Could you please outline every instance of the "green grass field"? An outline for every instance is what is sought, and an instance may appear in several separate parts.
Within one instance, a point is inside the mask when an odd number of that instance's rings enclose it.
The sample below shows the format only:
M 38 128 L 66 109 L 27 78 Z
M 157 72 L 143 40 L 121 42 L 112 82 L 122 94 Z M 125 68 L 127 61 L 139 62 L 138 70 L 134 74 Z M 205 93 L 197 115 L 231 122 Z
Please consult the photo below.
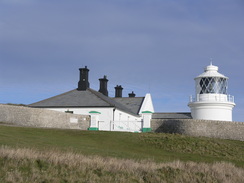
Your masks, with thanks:
M 131 159 L 148 159 L 161 162 L 166 162 L 176 160 L 186 161 L 205 162 L 226 161 L 231 162 L 238 166 L 244 167 L 244 158 L 243 154 L 244 150 L 244 142 L 240 141 L 216 139 L 200 137 L 192 137 L 174 134 L 144 133 L 107 132 L 95 131 L 64 130 L 58 129 L 44 129 L 32 128 L 18 127 L 0 126 L 0 145 L 6 145 L 11 147 L 24 148 L 32 148 L 41 150 L 52 149 L 56 149 L 64 151 L 71 151 L 81 153 L 85 155 L 95 155 Z
M 219 162 L 225 162 L 243 170 L 244 166 L 244 142 L 240 141 L 217 139 L 198 137 L 191 137 L 182 135 L 172 134 L 144 133 L 105 132 L 97 131 L 64 130 L 58 129 L 46 129 L 19 127 L 0 125 L 0 145 L 4 153 L 6 148 L 9 148 L 13 151 L 19 151 L 27 149 L 39 152 L 51 152 L 51 154 L 59 153 L 63 154 L 71 153 L 88 157 L 113 158 L 119 161 L 126 161 L 130 160 L 134 162 L 141 162 L 145 161 L 153 163 L 170 163 L 178 161 L 187 163 L 192 162 L 196 163 L 200 166 L 205 163 L 213 165 Z M 102 171 L 100 179 L 94 179 L 102 182 L 103 175 L 106 175 L 104 182 L 111 182 L 106 178 L 110 177 L 112 183 L 116 178 L 112 176 L 108 176 L 111 169 L 107 172 L 103 168 L 98 170 L 95 168 L 92 175 L 93 178 L 97 171 Z M 202 180 L 208 182 L 207 180 L 215 181 L 214 175 L 207 174 L 203 173 L 201 177 L 198 171 L 195 178 L 190 180 Z M 185 176 L 184 171 L 178 168 L 172 168 L 172 170 L 165 171 L 163 175 L 165 179 L 169 176 L 170 172 L 173 174 L 181 172 Z M 7 164 L 11 167 L 14 161 L 12 156 L 7 158 L 3 154 L 1 161 L 3 165 Z M 47 163 L 52 160 L 37 158 L 33 166 L 37 166 L 39 161 L 44 162 L 44 166 L 59 166 Z M 22 167 L 31 166 L 33 161 L 26 160 L 29 156 L 25 156 L 25 161 L 20 161 L 28 163 Z M 144 180 L 138 181 L 135 177 L 135 182 L 145 182 L 156 181 L 156 179 Z M 6 178 L 8 174 L 3 169 L 4 174 L 1 176 Z M 160 171 L 157 180 L 161 180 L 161 175 Z M 14 182 L 20 178 L 15 179 L 11 173 Z M 50 178 L 45 182 L 52 182 Z M 133 176 L 128 176 L 134 181 Z M 122 176 L 127 176 L 128 172 Z M 173 180 L 180 180 L 179 176 L 178 178 Z M 72 178 L 67 182 L 72 182 Z M 6 168 L 7 171 L 12 168 Z M 12 178 L 7 180 L 11 182 Z M 92 179 L 85 179 L 88 180 L 94 180 Z

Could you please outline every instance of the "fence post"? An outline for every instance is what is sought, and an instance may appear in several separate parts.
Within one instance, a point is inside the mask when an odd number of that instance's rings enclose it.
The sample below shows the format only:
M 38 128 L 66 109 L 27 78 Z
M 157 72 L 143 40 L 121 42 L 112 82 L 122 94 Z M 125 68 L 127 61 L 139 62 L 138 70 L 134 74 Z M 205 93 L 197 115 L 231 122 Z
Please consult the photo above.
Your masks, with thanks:
M 143 125 L 142 132 L 150 132 L 151 130 L 151 124 L 152 112 L 150 111 L 143 111 L 142 113 L 143 121 Z
M 99 114 L 102 114 L 100 112 L 94 111 L 90 111 L 89 113 L 91 117 L 90 124 L 90 128 L 89 126 L 88 130 L 95 131 L 99 130 L 98 125 L 99 118 Z

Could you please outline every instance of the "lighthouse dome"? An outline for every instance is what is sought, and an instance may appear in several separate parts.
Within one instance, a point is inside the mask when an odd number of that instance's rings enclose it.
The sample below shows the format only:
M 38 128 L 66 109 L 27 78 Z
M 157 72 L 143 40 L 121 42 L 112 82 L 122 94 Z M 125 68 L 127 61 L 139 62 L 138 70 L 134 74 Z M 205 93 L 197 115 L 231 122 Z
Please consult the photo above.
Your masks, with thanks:
M 222 74 L 218 72 L 218 67 L 213 65 L 212 66 L 212 62 L 209 66 L 205 67 L 204 71 L 205 72 L 201 74 L 194 79 L 206 77 L 216 77 L 228 79 L 228 77 L 227 77 Z

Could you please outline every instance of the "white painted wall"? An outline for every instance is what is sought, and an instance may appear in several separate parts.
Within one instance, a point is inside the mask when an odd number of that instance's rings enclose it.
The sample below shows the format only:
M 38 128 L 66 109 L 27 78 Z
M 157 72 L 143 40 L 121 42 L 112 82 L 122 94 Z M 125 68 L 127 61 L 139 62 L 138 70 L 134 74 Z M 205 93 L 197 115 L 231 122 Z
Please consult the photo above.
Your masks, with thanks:
M 117 121 L 135 121 L 139 120 L 138 121 L 142 119 L 143 118 L 132 115 L 129 114 L 124 112 L 117 109 L 118 110 L 115 110 L 114 116 L 114 120 Z
M 194 103 L 189 103 L 189 107 L 191 108 L 191 114 L 193 118 L 194 119 L 213 120 L 228 121 L 232 121 L 232 110 L 234 106 L 234 103 L 226 102 L 217 102 L 219 103 L 213 102 L 192 102 Z
M 151 125 L 152 113 L 144 113 L 143 116 L 143 128 L 151 128 Z

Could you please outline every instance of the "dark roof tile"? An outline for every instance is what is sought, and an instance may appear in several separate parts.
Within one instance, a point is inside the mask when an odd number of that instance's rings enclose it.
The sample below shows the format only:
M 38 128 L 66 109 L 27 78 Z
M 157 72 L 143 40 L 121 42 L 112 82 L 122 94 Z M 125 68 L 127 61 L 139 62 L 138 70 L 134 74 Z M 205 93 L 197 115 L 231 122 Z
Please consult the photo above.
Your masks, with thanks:
M 134 113 L 138 114 L 144 100 L 144 97 L 125 97 L 127 98 L 123 97 L 117 97 L 119 98 L 114 98 L 112 99 L 119 103 L 125 106 Z

